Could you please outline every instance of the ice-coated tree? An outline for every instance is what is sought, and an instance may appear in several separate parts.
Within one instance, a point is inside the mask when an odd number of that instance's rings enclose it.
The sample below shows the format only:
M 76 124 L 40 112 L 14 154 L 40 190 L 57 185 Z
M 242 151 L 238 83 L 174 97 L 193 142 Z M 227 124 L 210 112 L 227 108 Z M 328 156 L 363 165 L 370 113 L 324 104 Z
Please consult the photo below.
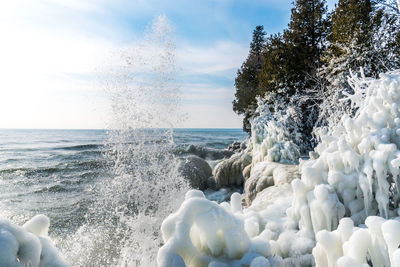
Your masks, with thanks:
M 351 71 L 356 73 L 362 68 L 363 75 L 367 77 L 377 77 L 380 73 L 399 68 L 400 64 L 399 56 L 400 54 L 400 37 L 398 17 L 387 9 L 380 0 L 380 4 L 367 0 L 339 0 L 338 4 L 332 15 L 331 26 L 331 31 L 329 38 L 330 45 L 322 57 L 323 66 L 319 70 L 319 80 L 323 89 L 319 91 L 321 100 L 319 115 L 314 128 L 326 127 L 329 123 L 334 124 L 344 114 L 353 112 L 348 103 L 339 100 L 343 97 L 343 92 L 353 92 L 347 81 Z

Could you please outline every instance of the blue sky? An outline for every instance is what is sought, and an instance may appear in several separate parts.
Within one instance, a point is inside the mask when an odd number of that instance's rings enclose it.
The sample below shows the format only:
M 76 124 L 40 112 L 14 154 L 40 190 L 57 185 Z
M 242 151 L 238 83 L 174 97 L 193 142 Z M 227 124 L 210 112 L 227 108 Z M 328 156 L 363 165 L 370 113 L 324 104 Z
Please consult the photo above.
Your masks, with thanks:
M 290 19 L 291 1 L 283 0 L 179 0 L 175 1 L 159 0 L 36 0 L 10 0 L 1 2 L 0 11 L 0 32 L 2 32 L 2 41 L 0 45 L 0 70 L 2 74 L 0 81 L 0 128 L 105 128 L 110 115 L 108 98 L 97 80 L 97 73 L 112 56 L 114 51 L 133 45 L 140 41 L 149 24 L 159 15 L 166 15 L 173 26 L 180 72 L 177 78 L 182 90 L 182 110 L 188 116 L 180 127 L 206 127 L 241 128 L 241 118 L 232 112 L 231 103 L 234 98 L 234 78 L 237 70 L 247 55 L 252 32 L 256 25 L 263 25 L 268 34 L 283 31 Z M 334 1 L 329 1 L 330 8 Z

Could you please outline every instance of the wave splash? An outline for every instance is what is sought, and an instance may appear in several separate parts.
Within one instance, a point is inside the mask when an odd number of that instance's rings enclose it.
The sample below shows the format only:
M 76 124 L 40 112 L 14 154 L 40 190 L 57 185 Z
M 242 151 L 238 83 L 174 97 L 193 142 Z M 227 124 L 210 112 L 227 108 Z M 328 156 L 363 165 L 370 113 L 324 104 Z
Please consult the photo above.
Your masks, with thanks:
M 175 85 L 174 78 L 176 72 L 175 55 L 175 46 L 171 38 L 172 28 L 164 15 L 154 21 L 144 39 L 141 43 L 122 52 L 123 64 L 113 68 L 108 74 L 105 83 L 111 102 L 113 119 L 110 125 L 110 129 L 108 139 L 108 147 L 105 157 L 111 164 L 112 177 L 102 179 L 92 190 L 96 191 L 97 198 L 86 215 L 86 223 L 72 236 L 61 243 L 63 253 L 73 266 L 155 266 L 157 251 L 162 243 L 160 228 L 163 219 L 177 208 L 182 201 L 188 186 L 183 177 L 178 173 L 176 159 L 172 153 L 174 145 L 172 127 L 182 118 L 178 112 L 179 88 Z

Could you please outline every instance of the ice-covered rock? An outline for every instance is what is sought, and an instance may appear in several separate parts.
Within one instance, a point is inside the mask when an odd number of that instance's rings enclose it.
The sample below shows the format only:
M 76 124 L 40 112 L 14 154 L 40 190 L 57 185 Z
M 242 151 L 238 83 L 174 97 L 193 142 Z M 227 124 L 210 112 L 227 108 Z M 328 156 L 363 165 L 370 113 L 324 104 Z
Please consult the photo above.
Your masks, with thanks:
M 252 159 L 251 155 L 245 152 L 241 152 L 243 153 L 235 154 L 228 159 L 222 161 L 216 165 L 213 171 L 214 176 L 217 184 L 221 186 L 234 186 L 241 185 L 244 181 L 243 173 L 244 168 L 250 164 Z
M 256 180 L 248 191 L 254 190 L 260 180 L 260 187 L 267 185 L 265 189 L 258 193 L 249 207 L 241 208 L 241 196 L 233 193 L 230 203 L 224 202 L 220 204 L 206 200 L 199 193 L 190 193 L 194 198 L 188 198 L 177 212 L 166 219 L 163 229 L 165 245 L 160 249 L 159 263 L 182 259 L 187 266 L 234 266 L 263 264 L 273 266 L 361 266 L 399 266 L 400 260 L 400 191 L 399 186 L 400 160 L 400 71 L 382 75 L 378 80 L 352 77 L 350 82 L 356 94 L 347 96 L 352 101 L 355 111 L 352 117 L 344 116 L 338 125 L 331 127 L 332 131 L 321 135 L 321 140 L 310 160 L 300 161 L 301 177 L 282 173 L 284 168 L 279 171 L 278 164 L 273 167 L 270 162 L 295 159 L 292 149 L 285 151 L 278 139 L 274 139 L 258 124 L 263 132 L 252 137 L 252 163 L 242 171 L 249 181 Z M 278 140 L 277 154 L 271 153 L 274 146 L 267 140 Z M 227 234 L 240 241 L 230 245 Z
M 249 178 L 246 179 L 244 188 L 245 194 L 245 200 L 247 205 L 249 206 L 258 193 L 262 191 L 266 188 L 275 185 L 281 185 L 287 183 L 289 183 L 296 178 L 300 178 L 300 174 L 298 165 L 288 164 L 284 164 L 272 162 L 264 161 L 265 162 L 260 162 L 254 165 L 251 169 Z
M 158 266 L 181 266 L 172 264 L 177 264 L 182 261 L 188 266 L 265 266 L 260 264 L 269 264 L 273 266 L 309 266 L 313 264 L 313 259 L 311 251 L 315 244 L 313 238 L 298 234 L 296 230 L 297 224 L 287 216 L 286 211 L 292 202 L 292 194 L 290 184 L 284 184 L 279 186 L 270 187 L 261 192 L 250 207 L 243 209 L 241 204 L 242 196 L 235 192 L 231 197 L 231 201 L 218 204 L 205 198 L 202 192 L 194 190 L 188 192 L 186 199 L 178 211 L 167 218 L 162 225 L 163 238 L 165 243 L 158 253 Z
M 64 267 L 69 266 L 55 247 L 51 240 L 48 237 L 48 230 L 50 223 L 48 217 L 44 215 L 37 215 L 30 220 L 21 227 L 13 224 L 9 221 L 4 219 L 0 219 L 0 266 L 15 267 L 31 266 L 32 267 Z
M 205 189 L 209 183 L 208 180 L 212 175 L 212 170 L 208 163 L 203 159 L 197 156 L 193 155 L 188 155 L 183 157 L 178 158 L 179 162 L 178 169 L 181 174 L 187 179 L 192 187 L 196 189 Z

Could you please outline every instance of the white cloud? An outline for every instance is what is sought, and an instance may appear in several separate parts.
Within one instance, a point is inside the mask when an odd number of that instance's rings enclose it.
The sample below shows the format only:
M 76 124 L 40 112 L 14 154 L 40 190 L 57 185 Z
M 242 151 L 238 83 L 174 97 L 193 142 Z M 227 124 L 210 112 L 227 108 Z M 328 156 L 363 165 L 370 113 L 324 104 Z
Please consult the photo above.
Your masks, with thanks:
M 212 105 L 192 105 L 184 105 L 182 110 L 188 114 L 187 119 L 179 127 L 186 128 L 241 128 L 242 122 L 242 118 L 234 113 L 229 105 L 218 105 L 220 106 Z
M 183 72 L 187 74 L 208 74 L 213 75 L 228 74 L 232 78 L 231 74 L 232 70 L 236 70 L 245 59 L 248 53 L 248 45 L 227 41 L 219 41 L 208 47 L 197 47 L 186 44 L 185 46 L 178 48 L 178 61 L 183 68 Z

